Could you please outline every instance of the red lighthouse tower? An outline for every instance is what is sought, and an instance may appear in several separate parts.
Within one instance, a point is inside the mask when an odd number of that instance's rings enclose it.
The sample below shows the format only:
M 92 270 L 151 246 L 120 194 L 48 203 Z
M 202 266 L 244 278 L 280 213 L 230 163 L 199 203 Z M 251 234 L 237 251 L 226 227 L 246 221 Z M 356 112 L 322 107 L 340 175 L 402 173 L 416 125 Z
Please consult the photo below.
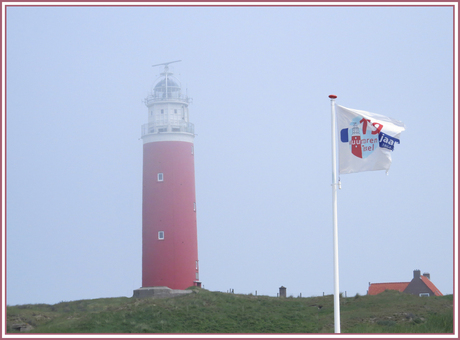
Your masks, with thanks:
M 358 125 L 355 123 L 352 129 L 352 135 L 351 142 L 350 140 L 352 154 L 356 156 L 357 157 L 362 158 L 362 151 L 361 140 L 360 131 Z
M 143 188 L 142 221 L 142 289 L 149 287 L 168 287 L 175 290 L 182 290 L 194 285 L 200 287 L 198 263 L 194 162 L 194 126 L 189 120 L 189 98 L 181 93 L 180 83 L 168 69 L 170 62 L 156 65 L 164 65 L 164 69 L 152 92 L 145 100 L 148 111 L 148 123 L 142 126 L 143 152 Z

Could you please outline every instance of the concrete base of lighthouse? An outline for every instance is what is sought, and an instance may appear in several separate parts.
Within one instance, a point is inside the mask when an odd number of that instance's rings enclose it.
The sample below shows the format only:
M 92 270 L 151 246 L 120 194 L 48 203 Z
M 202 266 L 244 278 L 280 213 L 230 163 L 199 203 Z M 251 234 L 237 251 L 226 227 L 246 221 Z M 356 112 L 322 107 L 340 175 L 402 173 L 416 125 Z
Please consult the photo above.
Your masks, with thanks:
M 193 292 L 192 290 L 183 290 L 171 289 L 168 287 L 142 287 L 133 291 L 133 298 L 146 298 L 150 297 L 159 298 L 167 298 L 181 296 L 189 294 Z

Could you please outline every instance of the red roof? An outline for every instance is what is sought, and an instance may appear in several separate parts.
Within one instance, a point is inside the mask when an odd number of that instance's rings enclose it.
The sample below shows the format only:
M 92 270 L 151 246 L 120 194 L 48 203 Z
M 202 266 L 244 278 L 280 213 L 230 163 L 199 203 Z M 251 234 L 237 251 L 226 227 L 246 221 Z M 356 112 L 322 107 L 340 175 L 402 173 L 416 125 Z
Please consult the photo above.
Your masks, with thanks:
M 369 286 L 368 293 L 370 295 L 376 295 L 381 293 L 385 291 L 386 290 L 396 290 L 400 292 L 403 292 L 409 284 L 409 282 L 398 282 L 394 283 L 373 283 Z
M 436 296 L 443 296 L 443 295 L 437 288 L 427 277 L 423 276 L 420 277 L 422 280 L 427 286 L 435 295 Z

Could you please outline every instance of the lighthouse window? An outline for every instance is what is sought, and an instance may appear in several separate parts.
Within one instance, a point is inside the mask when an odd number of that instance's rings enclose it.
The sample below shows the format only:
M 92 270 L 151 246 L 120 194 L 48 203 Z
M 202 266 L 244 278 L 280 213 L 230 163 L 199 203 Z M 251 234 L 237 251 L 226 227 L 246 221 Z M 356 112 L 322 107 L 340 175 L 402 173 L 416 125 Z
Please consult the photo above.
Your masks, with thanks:
M 177 114 L 177 109 L 174 109 L 174 113 Z
M 164 173 L 158 173 L 157 175 L 157 179 L 159 182 L 163 181 L 163 177 L 164 179 L 163 174 Z
M 158 234 L 158 239 L 160 240 L 164 240 L 164 231 L 159 231 Z
M 161 109 L 161 114 L 164 114 L 164 109 Z
M 196 211 L 196 202 L 194 202 L 194 207 L 193 205 L 194 209 L 193 207 L 194 211 Z

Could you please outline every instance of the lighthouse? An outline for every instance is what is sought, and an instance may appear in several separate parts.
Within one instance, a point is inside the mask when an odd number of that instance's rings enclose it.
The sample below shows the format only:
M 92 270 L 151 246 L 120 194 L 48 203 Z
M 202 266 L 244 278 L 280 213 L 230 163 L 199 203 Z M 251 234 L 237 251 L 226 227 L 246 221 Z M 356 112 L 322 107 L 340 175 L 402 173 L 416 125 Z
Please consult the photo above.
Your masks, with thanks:
M 190 99 L 182 93 L 180 83 L 169 70 L 168 65 L 176 61 L 152 66 L 163 66 L 164 68 L 152 91 L 144 100 L 148 115 L 148 122 L 142 126 L 141 133 L 143 144 L 142 220 L 142 286 L 139 291 L 157 287 L 168 288 L 172 290 L 183 290 L 191 286 L 200 286 L 197 239 L 197 229 L 194 163 L 194 126 L 189 119 L 189 109 Z
M 362 151 L 361 140 L 360 131 L 358 125 L 355 123 L 352 129 L 352 135 L 351 142 L 350 140 L 352 154 L 356 156 L 357 157 L 362 158 Z

